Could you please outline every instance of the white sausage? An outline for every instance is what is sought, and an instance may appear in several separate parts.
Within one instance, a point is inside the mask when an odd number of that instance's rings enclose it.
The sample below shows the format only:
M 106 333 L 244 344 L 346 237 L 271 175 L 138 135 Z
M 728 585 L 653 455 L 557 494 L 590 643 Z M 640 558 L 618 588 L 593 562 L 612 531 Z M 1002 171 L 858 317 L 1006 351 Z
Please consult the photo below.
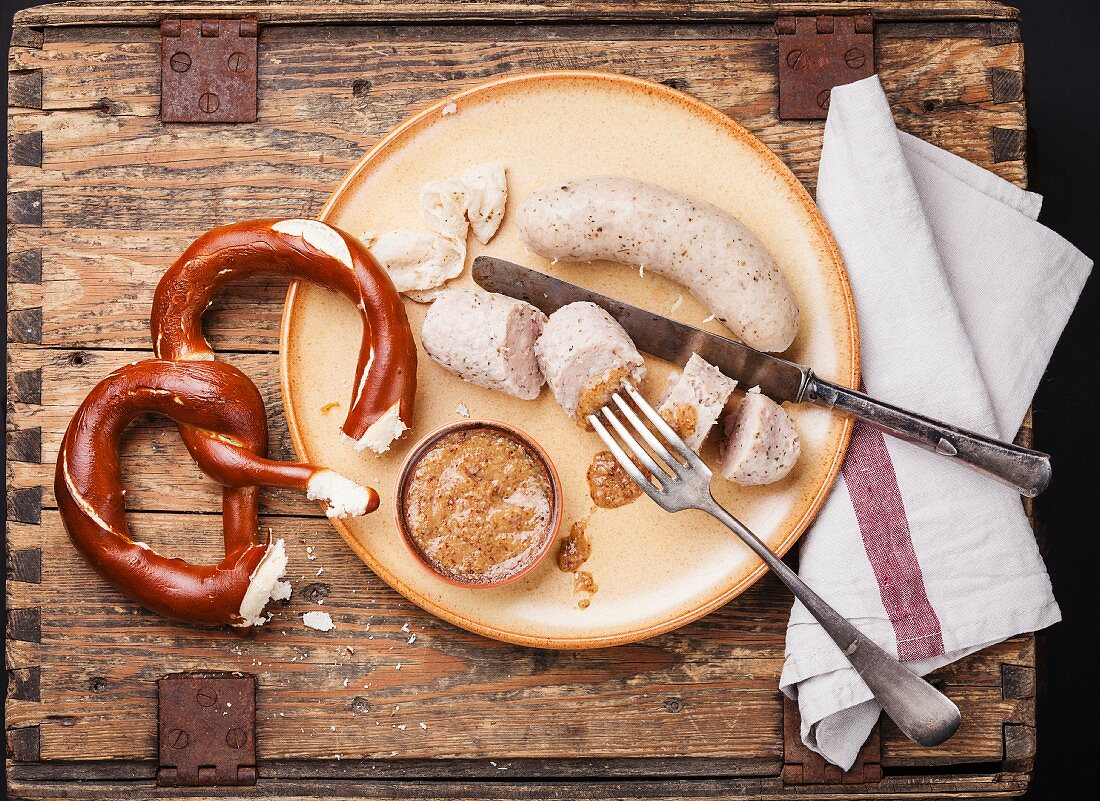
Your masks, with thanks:
M 590 302 L 578 302 L 564 306 L 551 314 L 535 346 L 536 357 L 543 374 L 558 403 L 582 426 L 587 427 L 587 415 L 606 403 L 624 379 L 630 379 L 639 386 L 645 374 L 644 362 L 636 347 L 620 324 L 603 309 Z
M 693 353 L 677 380 L 658 408 L 658 412 L 676 428 L 691 449 L 698 452 L 704 440 L 718 419 L 727 401 L 737 384 L 736 380 L 728 377 L 717 368 Z
M 534 347 L 547 319 L 540 310 L 522 301 L 477 289 L 458 288 L 442 291 L 427 312 L 421 332 L 422 344 L 429 355 L 439 364 L 475 384 L 527 400 L 537 397 L 544 381 L 536 360 Z
M 529 249 L 551 260 L 576 261 L 610 260 L 650 269 L 684 285 L 720 320 L 746 343 L 761 350 L 779 352 L 789 347 L 798 331 L 798 309 L 789 286 L 762 243 L 736 218 L 715 206 L 654 185 L 627 178 L 591 177 L 542 188 L 527 199 L 518 211 L 518 227 Z
M 793 467 L 800 454 L 800 441 L 792 420 L 783 408 L 765 395 L 751 391 L 745 395 L 737 409 L 726 418 L 725 427 L 727 437 L 724 447 L 721 471 L 724 477 L 738 484 L 751 485 L 769 484 L 785 477 Z

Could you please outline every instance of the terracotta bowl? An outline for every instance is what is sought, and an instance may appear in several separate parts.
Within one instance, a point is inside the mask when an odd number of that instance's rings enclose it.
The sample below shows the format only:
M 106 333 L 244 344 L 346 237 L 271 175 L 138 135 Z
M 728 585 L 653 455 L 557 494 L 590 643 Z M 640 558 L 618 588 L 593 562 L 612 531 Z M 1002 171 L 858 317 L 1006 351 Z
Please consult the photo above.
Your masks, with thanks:
M 413 446 L 400 469 L 394 500 L 394 512 L 399 533 L 404 544 L 421 565 L 435 576 L 453 586 L 474 589 L 487 589 L 511 583 L 533 571 L 550 551 L 560 529 L 563 505 L 560 480 L 552 461 L 540 445 L 519 429 L 499 421 L 480 419 L 470 419 L 444 425 L 431 432 Z M 409 531 L 406 516 L 406 499 L 409 480 L 420 459 L 439 441 L 449 434 L 469 430 L 489 430 L 502 435 L 519 445 L 540 463 L 549 481 L 550 487 L 551 517 L 535 555 L 518 569 L 502 578 L 492 581 L 464 580 L 441 572 L 428 558 Z

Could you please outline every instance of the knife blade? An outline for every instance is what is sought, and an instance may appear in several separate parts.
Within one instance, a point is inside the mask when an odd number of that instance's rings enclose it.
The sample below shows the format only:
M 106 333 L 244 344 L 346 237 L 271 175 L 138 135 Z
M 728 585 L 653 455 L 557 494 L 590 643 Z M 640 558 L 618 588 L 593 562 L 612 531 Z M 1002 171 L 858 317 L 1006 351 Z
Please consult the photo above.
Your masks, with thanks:
M 1024 496 L 1035 497 L 1048 486 L 1052 476 L 1049 455 L 967 431 L 874 399 L 867 394 L 817 378 L 811 368 L 756 350 L 748 346 L 495 257 L 479 256 L 473 261 L 472 274 L 475 282 L 486 290 L 526 301 L 548 315 L 571 302 L 588 301 L 600 306 L 618 321 L 640 350 L 682 367 L 694 352 L 748 389 L 754 386 L 777 402 L 809 402 L 863 421 L 891 435 L 958 462 L 1013 487 Z
M 486 290 L 516 298 L 531 304 L 548 315 L 568 304 L 581 301 L 592 302 L 605 310 L 618 321 L 639 349 L 666 361 L 683 366 L 695 353 L 747 388 L 759 385 L 760 391 L 777 401 L 800 402 L 812 373 L 811 369 L 762 352 L 741 343 L 671 319 L 516 264 L 490 256 L 479 256 L 473 261 L 472 274 L 475 282 Z

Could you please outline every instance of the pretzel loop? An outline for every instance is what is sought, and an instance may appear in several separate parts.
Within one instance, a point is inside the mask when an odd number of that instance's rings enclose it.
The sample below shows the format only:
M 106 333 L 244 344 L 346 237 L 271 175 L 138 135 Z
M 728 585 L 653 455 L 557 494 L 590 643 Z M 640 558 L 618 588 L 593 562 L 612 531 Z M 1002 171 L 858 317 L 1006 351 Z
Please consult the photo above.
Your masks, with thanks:
M 341 430 L 361 449 L 368 447 L 382 453 L 412 422 L 416 376 L 416 349 L 404 307 L 388 276 L 358 240 L 320 221 L 263 219 L 216 228 L 199 237 L 165 273 L 155 293 L 150 321 L 156 356 L 173 360 L 199 360 L 215 358 L 202 332 L 202 315 L 225 285 L 260 272 L 309 281 L 341 293 L 355 304 L 362 318 L 363 332 L 350 408 Z M 204 446 L 192 442 L 193 434 L 183 432 L 191 448 Z
M 243 468 L 251 483 L 305 489 L 312 477 L 322 471 L 312 465 L 278 463 L 266 459 L 267 427 L 263 401 L 252 382 L 236 369 L 226 364 L 148 360 L 123 367 L 99 383 L 79 407 L 62 440 L 55 476 L 55 496 L 72 541 L 98 572 L 114 586 L 143 605 L 166 617 L 207 625 L 254 625 L 286 564 L 281 545 L 258 542 L 258 490 L 238 477 L 237 486 L 223 489 L 225 557 L 218 565 L 196 565 L 160 554 L 132 538 L 126 518 L 119 447 L 123 431 L 138 415 L 155 412 L 218 437 L 237 460 L 232 464 L 211 460 L 208 454 L 197 454 L 199 466 L 212 477 Z M 244 601 L 251 587 L 254 595 L 264 590 L 261 606 L 250 615 Z M 377 495 L 369 491 L 364 505 L 377 507 Z
M 55 472 L 55 495 L 72 542 L 96 570 L 116 588 L 160 615 L 192 623 L 246 627 L 262 625 L 268 600 L 289 595 L 289 585 L 279 581 L 287 564 L 283 541 L 258 541 L 259 486 L 294 489 L 323 502 L 328 517 L 363 515 L 378 508 L 377 492 L 357 485 L 336 472 L 306 463 L 273 461 L 267 458 L 268 432 L 264 403 L 254 384 L 236 368 L 216 361 L 201 331 L 201 316 L 223 285 L 259 271 L 310 280 L 352 298 L 363 317 L 363 338 L 356 375 L 356 389 L 343 431 L 360 445 L 384 450 L 407 426 L 412 414 L 416 366 L 415 347 L 401 301 L 388 278 L 358 241 L 322 223 L 305 220 L 261 220 L 218 228 L 200 237 L 166 273 L 155 293 L 151 322 L 156 358 L 125 366 L 100 382 L 80 405 L 62 440 Z M 162 555 L 132 537 L 126 518 L 119 449 L 123 432 L 139 414 L 160 414 L 174 420 L 192 457 L 206 474 L 223 485 L 222 511 L 225 558 L 216 565 L 198 565 Z

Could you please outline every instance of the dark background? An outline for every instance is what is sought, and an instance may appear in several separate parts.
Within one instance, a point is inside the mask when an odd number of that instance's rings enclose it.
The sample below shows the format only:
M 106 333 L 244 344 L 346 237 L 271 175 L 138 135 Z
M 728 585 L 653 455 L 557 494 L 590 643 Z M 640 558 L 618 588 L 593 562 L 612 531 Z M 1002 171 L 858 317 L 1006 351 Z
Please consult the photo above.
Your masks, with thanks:
M 1046 559 L 1064 620 L 1040 636 L 1041 670 L 1038 712 L 1039 752 L 1029 799 L 1048 799 L 1067 792 L 1079 797 L 1096 797 L 1100 764 L 1098 660 L 1097 587 L 1100 488 L 1094 459 L 1100 442 L 1100 417 L 1095 410 L 1100 380 L 1100 291 L 1096 277 L 1088 283 L 1035 398 L 1035 446 L 1053 454 L 1056 478 L 1050 489 L 1037 500 L 1037 513 L 1044 533 Z M 1031 189 L 1046 196 L 1040 221 L 1062 234 L 1095 260 L 1100 254 L 1100 61 L 1100 0 L 1017 0 L 1011 4 L 1021 8 L 1026 61 Z M 3 12 L 2 34 L 5 59 L 13 11 L 37 4 L 23 0 L 0 0 Z

